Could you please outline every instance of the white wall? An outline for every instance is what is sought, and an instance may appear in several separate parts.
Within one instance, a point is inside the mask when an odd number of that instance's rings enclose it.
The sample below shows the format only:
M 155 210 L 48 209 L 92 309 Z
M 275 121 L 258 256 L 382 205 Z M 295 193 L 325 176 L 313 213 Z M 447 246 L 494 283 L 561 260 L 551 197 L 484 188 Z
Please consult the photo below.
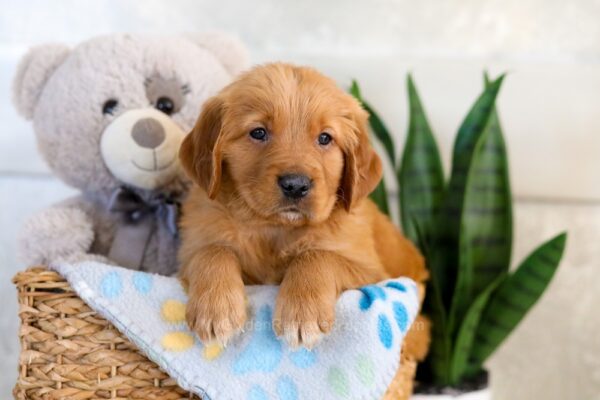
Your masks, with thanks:
M 406 126 L 405 72 L 413 71 L 447 163 L 456 127 L 482 86 L 482 71 L 509 72 L 499 105 L 510 151 L 514 192 L 519 200 L 516 215 L 517 259 L 557 229 L 568 228 L 573 233 L 564 267 L 549 292 L 498 355 L 492 366 L 496 393 L 504 399 L 517 384 L 515 399 L 589 398 L 600 386 L 591 376 L 600 372 L 599 357 L 584 364 L 578 355 L 590 343 L 583 332 L 553 328 L 555 308 L 588 322 L 586 329 L 600 328 L 600 321 L 580 317 L 587 314 L 575 293 L 587 293 L 587 305 L 599 299 L 596 280 L 586 278 L 598 263 L 593 239 L 600 237 L 600 28 L 600 2 L 596 0 L 564 1 L 554 0 L 413 0 L 332 1 L 318 0 L 214 0 L 99 0 L 93 1 L 67 0 L 0 0 L 0 289 L 11 303 L 0 311 L 0 350 L 7 356 L 0 358 L 0 398 L 7 398 L 15 377 L 16 337 L 16 305 L 8 279 L 19 267 L 14 258 L 14 234 L 26 214 L 68 194 L 69 190 L 51 178 L 36 153 L 31 127 L 16 116 L 9 102 L 10 81 L 18 58 L 32 45 L 48 41 L 74 44 L 94 35 L 118 31 L 147 32 L 169 34 L 218 28 L 238 33 L 247 42 L 255 61 L 285 60 L 314 65 L 347 85 L 351 77 L 360 80 L 365 96 L 377 107 L 401 144 Z M 599 344 L 589 354 L 600 354 Z M 544 347 L 534 345 L 543 336 Z M 581 365 L 593 365 L 583 372 Z
M 514 186 L 517 197 L 529 196 L 580 199 L 600 199 L 600 101 L 600 23 L 600 7 L 597 1 L 506 0 L 502 1 L 396 1 L 392 0 L 358 1 L 246 1 L 238 0 L 206 1 L 190 0 L 154 1 L 12 1 L 4 0 L 0 17 L 0 88 L 6 88 L 17 57 L 33 44 L 50 41 L 76 43 L 93 35 L 115 31 L 139 31 L 170 34 L 176 32 L 219 28 L 239 33 L 252 49 L 255 61 L 283 59 L 315 65 L 347 85 L 352 76 L 362 82 L 366 96 L 378 107 L 399 139 L 403 136 L 406 124 L 404 74 L 409 70 L 414 71 L 431 119 L 447 156 L 456 127 L 481 87 L 481 73 L 485 67 L 496 73 L 507 70 L 510 74 L 500 97 L 500 106 L 511 150 Z M 37 158 L 20 156 L 24 149 L 34 149 L 26 126 L 17 121 L 16 131 L 7 129 L 17 120 L 7 103 L 7 91 L 3 90 L 0 105 L 0 120 L 12 122 L 1 127 L 0 144 L 4 149 L 15 149 L 0 158 L 0 170 L 45 171 Z

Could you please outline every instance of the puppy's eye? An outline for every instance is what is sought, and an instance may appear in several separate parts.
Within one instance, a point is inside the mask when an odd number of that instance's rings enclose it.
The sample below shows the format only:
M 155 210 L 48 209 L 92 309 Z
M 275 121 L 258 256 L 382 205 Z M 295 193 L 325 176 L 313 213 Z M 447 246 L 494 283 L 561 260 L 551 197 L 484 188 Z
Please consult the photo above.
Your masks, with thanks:
M 172 99 L 164 96 L 157 99 L 155 107 L 159 110 L 167 115 L 171 115 L 175 109 L 175 105 Z
M 324 132 L 319 135 L 318 140 L 319 145 L 324 146 L 330 144 L 333 139 L 332 139 L 331 135 L 325 132 Z
M 102 108 L 102 112 L 104 115 L 108 114 L 113 115 L 118 105 L 118 101 L 114 99 L 109 99 L 104 103 Z
M 259 141 L 263 141 L 267 140 L 267 133 L 265 129 L 263 128 L 256 128 L 251 131 L 250 131 L 249 135 L 254 139 Z

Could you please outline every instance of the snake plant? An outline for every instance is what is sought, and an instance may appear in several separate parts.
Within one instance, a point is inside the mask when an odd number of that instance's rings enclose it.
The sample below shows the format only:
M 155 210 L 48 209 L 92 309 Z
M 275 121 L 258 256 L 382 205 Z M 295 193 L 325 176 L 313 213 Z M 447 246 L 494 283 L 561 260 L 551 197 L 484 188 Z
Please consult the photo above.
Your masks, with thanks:
M 394 142 L 387 128 L 372 106 L 363 99 L 357 82 L 353 82 L 350 91 L 363 105 L 369 114 L 369 123 L 375 140 L 381 143 L 385 154 L 395 171 L 399 190 L 400 223 L 405 234 L 414 241 L 425 255 L 431 275 L 423 311 L 432 320 L 432 341 L 428 358 L 420 367 L 419 376 L 428 384 L 438 386 L 457 386 L 482 374 L 484 363 L 519 323 L 544 292 L 558 267 L 566 242 L 566 233 L 562 233 L 542 244 L 514 269 L 510 269 L 512 238 L 512 203 L 506 147 L 495 104 L 504 76 L 490 81 L 486 74 L 484 88 L 460 126 L 454 144 L 450 177 L 446 181 L 436 141 L 412 78 L 409 74 L 407 78 L 409 117 L 407 137 L 401 157 L 397 160 Z M 371 196 L 383 212 L 389 214 L 389 194 L 383 179 Z

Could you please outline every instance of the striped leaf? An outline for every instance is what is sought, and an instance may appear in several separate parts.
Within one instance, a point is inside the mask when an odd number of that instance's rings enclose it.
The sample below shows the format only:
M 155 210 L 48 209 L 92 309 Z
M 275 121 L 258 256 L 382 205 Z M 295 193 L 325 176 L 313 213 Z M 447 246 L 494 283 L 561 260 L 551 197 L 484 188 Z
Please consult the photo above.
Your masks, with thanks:
M 493 112 L 495 101 L 505 76 L 503 75 L 488 85 L 472 107 L 460 127 L 454 145 L 452 171 L 452 178 L 456 180 L 462 177 L 464 182 L 473 152 L 484 127 Z
M 476 294 L 482 291 L 499 276 L 509 272 L 512 249 L 512 233 L 513 229 L 512 218 L 512 197 L 509 174 L 509 166 L 505 142 L 496 106 L 494 107 L 488 123 L 489 137 L 484 151 L 488 153 L 489 170 L 483 170 L 481 175 L 473 182 L 469 182 L 467 198 L 472 196 L 479 198 L 479 204 L 486 207 L 489 211 L 487 217 L 477 218 L 477 213 L 470 218 L 464 219 L 461 223 L 467 222 L 472 229 L 468 229 L 465 235 L 467 243 L 471 240 L 472 252 L 466 252 L 472 258 L 471 262 L 474 268 L 474 276 L 473 289 Z M 483 79 L 487 88 L 492 84 L 486 72 Z M 461 225 L 461 235 L 465 229 Z
M 491 126 L 490 121 L 494 115 L 494 106 L 503 78 L 503 75 L 485 88 L 467 115 L 458 132 L 454 146 L 451 176 L 444 200 L 443 214 L 440 218 L 438 247 L 445 257 L 447 267 L 444 272 L 446 276 L 447 283 L 445 288 L 444 299 L 447 304 L 452 304 L 453 309 L 463 309 L 466 300 L 470 299 L 472 291 L 469 286 L 472 281 L 472 275 L 466 270 L 467 275 L 459 279 L 459 275 L 463 271 L 459 262 L 459 255 L 462 250 L 460 237 L 463 209 L 465 202 L 467 179 L 472 166 L 473 155 L 478 144 L 483 146 L 481 139 L 486 132 L 490 132 Z M 451 312 L 450 318 L 452 327 L 453 316 L 456 312 Z M 466 293 L 457 292 L 466 288 Z M 457 294 L 459 298 L 453 298 L 453 294 Z M 465 293 L 466 297 L 460 296 Z
M 438 148 L 412 78 L 409 74 L 407 80 L 407 86 L 409 105 L 409 122 L 407 135 L 398 176 L 401 221 L 405 235 L 417 243 L 417 238 L 414 221 L 418 223 L 422 230 L 425 237 L 431 237 L 434 219 L 439 214 L 444 188 L 444 176 Z
M 512 204 L 506 151 L 496 112 L 493 110 L 481 136 L 472 157 L 464 192 L 463 208 L 461 214 L 459 238 L 459 268 L 453 302 L 453 314 L 461 316 L 475 297 L 509 269 L 512 241 Z
M 442 385 L 446 385 L 450 383 L 449 367 L 451 360 L 451 355 L 452 345 L 451 336 L 447 324 L 447 315 L 442 299 L 440 287 L 438 281 L 438 276 L 432 275 L 427 282 L 427 294 L 424 301 L 423 312 L 427 314 L 431 320 L 432 324 L 431 341 L 429 352 L 425 364 L 426 367 L 432 375 L 435 382 Z M 419 222 L 415 220 L 413 224 L 418 242 L 421 246 L 421 250 L 429 266 L 434 247 L 429 239 L 425 237 Z
M 543 244 L 530 254 L 512 275 L 511 275 L 502 283 L 494 294 L 483 314 L 475 338 L 471 354 L 471 363 L 475 366 L 481 366 L 514 329 L 544 292 L 555 273 L 563 254 L 566 242 L 567 233 L 562 233 Z
M 477 296 L 468 309 L 460 326 L 453 349 L 452 360 L 452 364 L 450 370 L 450 380 L 452 384 L 458 384 L 463 377 L 467 369 L 472 347 L 481 316 L 491 296 L 496 289 L 506 278 L 506 273 L 498 277 L 483 291 Z
M 393 141 L 389 131 L 379 116 L 374 110 L 363 98 L 357 82 L 353 79 L 350 92 L 362 105 L 369 115 L 369 124 L 375 136 L 383 146 L 387 156 L 393 168 L 396 169 L 396 164 L 395 149 Z
M 475 148 L 489 123 L 489 120 L 495 115 L 494 108 L 496 99 L 504 77 L 503 75 L 496 80 L 488 85 L 472 107 L 459 129 L 454 145 L 452 164 L 452 168 L 448 190 L 448 195 L 446 201 L 447 204 L 445 212 L 448 218 L 449 226 L 448 232 L 458 239 L 458 235 L 460 228 L 460 220 L 464 201 L 465 189 L 468 175 Z

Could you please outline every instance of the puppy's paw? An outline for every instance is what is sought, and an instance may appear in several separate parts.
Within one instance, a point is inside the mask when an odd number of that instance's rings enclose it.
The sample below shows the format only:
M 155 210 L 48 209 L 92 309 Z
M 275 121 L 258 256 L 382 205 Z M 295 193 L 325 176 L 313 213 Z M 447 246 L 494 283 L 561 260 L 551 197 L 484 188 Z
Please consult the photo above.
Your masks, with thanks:
M 225 346 L 230 339 L 242 330 L 247 317 L 246 311 L 245 296 L 243 288 L 234 287 L 226 290 L 205 290 L 199 289 L 200 294 L 197 296 L 191 296 L 186 307 L 186 319 L 190 329 L 194 331 L 204 343 L 207 343 L 215 341 Z
M 309 297 L 282 292 L 278 297 L 275 311 L 274 322 L 274 326 L 276 334 L 287 342 L 290 347 L 295 348 L 299 346 L 303 346 L 309 349 L 315 346 L 322 338 L 323 334 L 330 332 L 333 326 L 335 318 L 335 301 L 330 302 Z

